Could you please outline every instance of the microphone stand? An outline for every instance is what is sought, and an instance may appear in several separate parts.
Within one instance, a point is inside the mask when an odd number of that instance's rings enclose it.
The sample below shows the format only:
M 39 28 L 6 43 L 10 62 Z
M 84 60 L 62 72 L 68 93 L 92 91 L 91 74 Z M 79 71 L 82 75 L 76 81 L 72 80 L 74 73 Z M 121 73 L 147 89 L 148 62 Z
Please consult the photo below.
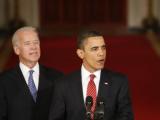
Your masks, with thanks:
M 104 118 L 104 102 L 102 101 L 98 101 L 97 104 L 96 109 L 94 113 L 94 120 L 103 120 Z
M 86 119 L 84 120 L 91 120 L 91 116 L 92 112 L 87 110 L 86 113 Z
M 91 115 L 92 113 L 91 108 L 93 104 L 93 98 L 91 96 L 87 96 L 86 101 L 86 119 L 84 120 L 91 120 Z

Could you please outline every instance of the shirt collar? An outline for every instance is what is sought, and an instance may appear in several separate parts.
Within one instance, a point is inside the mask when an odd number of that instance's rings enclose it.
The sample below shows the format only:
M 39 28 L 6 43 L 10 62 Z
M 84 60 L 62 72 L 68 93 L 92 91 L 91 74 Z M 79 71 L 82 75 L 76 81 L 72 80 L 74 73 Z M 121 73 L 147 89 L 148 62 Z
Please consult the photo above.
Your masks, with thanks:
M 26 74 L 24 75 L 28 74 L 28 71 L 31 70 L 30 68 L 25 65 L 24 64 L 20 62 L 19 65 L 22 71 L 22 73 Z M 35 73 L 39 73 L 39 63 L 37 61 L 36 65 L 32 68 L 32 71 L 33 69 Z
M 90 74 L 94 74 L 98 80 L 99 78 L 100 80 L 100 76 L 101 70 L 98 70 L 92 73 L 91 73 L 85 68 L 83 64 L 82 65 L 81 70 L 83 75 L 85 75 L 83 77 L 87 79 L 90 75 Z

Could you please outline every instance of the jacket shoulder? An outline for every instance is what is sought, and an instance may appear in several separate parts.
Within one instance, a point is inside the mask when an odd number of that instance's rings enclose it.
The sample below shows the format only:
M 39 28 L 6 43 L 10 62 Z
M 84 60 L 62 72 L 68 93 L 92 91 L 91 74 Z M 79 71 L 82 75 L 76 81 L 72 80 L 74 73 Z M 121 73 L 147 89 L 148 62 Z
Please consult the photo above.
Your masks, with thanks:
M 128 80 L 127 76 L 123 73 L 110 70 L 106 69 L 103 69 L 102 72 L 102 76 L 106 76 L 104 77 L 109 78 L 112 82 L 116 81 L 114 82 L 127 82 Z
M 60 71 L 55 69 L 55 68 L 48 67 L 43 65 L 40 65 L 40 72 L 44 73 L 49 76 L 58 77 L 65 75 L 64 74 L 64 73 Z

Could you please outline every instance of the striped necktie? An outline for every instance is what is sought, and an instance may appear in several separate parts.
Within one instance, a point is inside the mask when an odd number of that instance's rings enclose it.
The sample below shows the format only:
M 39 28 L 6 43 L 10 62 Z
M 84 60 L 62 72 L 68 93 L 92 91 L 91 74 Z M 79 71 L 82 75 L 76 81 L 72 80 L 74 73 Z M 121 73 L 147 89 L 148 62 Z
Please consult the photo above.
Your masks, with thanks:
M 30 69 L 29 73 L 28 86 L 31 94 L 35 102 L 36 102 L 37 92 L 35 84 L 33 78 L 33 72 L 35 71 L 31 70 Z
M 91 109 L 92 113 L 93 113 L 94 113 L 96 104 L 96 86 L 94 82 L 95 75 L 93 74 L 90 75 L 90 80 L 88 84 L 87 91 L 87 96 L 91 96 L 93 99 L 93 105 Z M 93 114 L 91 116 L 92 120 L 93 118 Z

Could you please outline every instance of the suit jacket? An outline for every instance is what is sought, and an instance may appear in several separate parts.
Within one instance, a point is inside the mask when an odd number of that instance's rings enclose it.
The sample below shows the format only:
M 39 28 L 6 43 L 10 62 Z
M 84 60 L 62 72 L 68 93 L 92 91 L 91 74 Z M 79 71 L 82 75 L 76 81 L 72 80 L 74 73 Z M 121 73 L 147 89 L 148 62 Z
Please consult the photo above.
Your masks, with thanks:
M 1 74 L 0 79 L 0 120 L 47 120 L 48 118 L 49 109 L 51 101 L 51 98 L 53 90 L 53 84 L 54 80 L 63 75 L 62 73 L 52 69 L 47 68 L 41 65 L 40 64 L 40 68 L 39 85 L 38 90 L 36 104 L 34 101 L 32 97 L 28 87 L 20 69 L 18 64 L 14 69 L 8 71 Z
M 82 87 L 81 76 L 81 71 L 77 71 L 73 73 L 64 77 L 56 83 L 54 88 L 55 88 L 53 96 L 52 103 L 50 111 L 49 120 L 85 120 L 86 109 L 85 108 L 85 103 L 83 97 Z M 104 120 L 133 120 L 133 115 L 131 106 L 131 102 L 129 94 L 128 82 L 126 77 L 124 75 L 110 71 L 106 70 L 102 70 L 100 80 L 98 93 L 98 97 L 103 98 L 104 104 L 105 104 L 104 109 Z

